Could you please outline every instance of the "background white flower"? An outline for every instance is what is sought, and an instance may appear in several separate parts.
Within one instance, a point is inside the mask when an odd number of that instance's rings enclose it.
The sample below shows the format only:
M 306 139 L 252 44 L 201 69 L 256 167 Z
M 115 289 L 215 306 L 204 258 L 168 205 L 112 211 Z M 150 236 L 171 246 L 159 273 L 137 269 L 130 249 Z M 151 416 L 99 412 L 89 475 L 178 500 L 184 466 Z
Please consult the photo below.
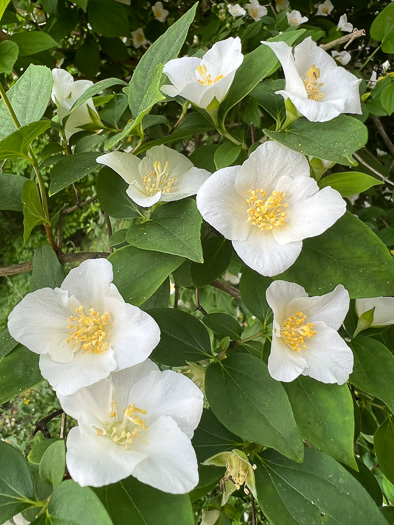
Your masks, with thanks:
M 353 30 L 353 25 L 349 22 L 347 20 L 347 15 L 345 14 L 341 16 L 338 23 L 338 29 L 339 29 L 344 32 L 352 32 Z
M 275 6 L 276 4 L 276 10 L 278 11 L 282 11 L 288 9 L 290 5 L 289 2 L 289 0 L 276 0 Z
M 331 13 L 334 8 L 334 7 L 331 1 L 329 0 L 324 0 L 326 1 L 322 3 L 317 6 L 317 14 L 323 16 L 327 16 Z
M 303 17 L 299 11 L 294 10 L 292 11 L 286 14 L 286 15 L 289 25 L 293 26 L 297 26 L 307 22 L 308 18 L 304 16 Z
M 215 172 L 201 187 L 197 195 L 197 206 L 204 219 L 228 239 L 232 240 L 233 246 L 241 259 L 251 268 L 263 275 L 274 276 L 289 268 L 295 261 L 301 252 L 303 239 L 319 235 L 336 222 L 345 212 L 346 204 L 338 192 L 328 187 L 320 191 L 315 180 L 311 178 L 309 165 L 304 155 L 293 151 L 271 140 L 259 146 L 241 166 L 228 167 Z
M 113 271 L 111 263 L 104 259 L 84 261 L 79 267 L 71 270 L 59 288 L 42 288 L 26 295 L 10 314 L 8 321 L 8 329 L 13 338 L 40 356 L 39 366 L 43 376 L 60 395 L 69 395 L 81 388 L 92 384 L 106 377 L 114 370 L 120 370 L 140 363 L 147 358 L 160 340 L 160 330 L 153 318 L 139 308 L 125 302 L 113 282 Z
M 261 18 L 262 17 L 267 15 L 267 9 L 265 6 L 261 6 L 258 1 L 259 0 L 251 0 L 250 3 L 245 3 L 245 7 L 249 15 L 250 16 L 256 21 L 260 20 Z
M 272 283 L 268 288 L 266 294 L 267 301 L 274 314 L 273 329 L 271 351 L 268 361 L 268 369 L 271 376 L 278 381 L 290 382 L 302 374 L 322 382 L 344 384 L 348 379 L 353 369 L 353 354 L 351 350 L 337 332 L 344 320 L 348 310 L 350 301 L 348 292 L 342 285 L 338 285 L 332 292 L 321 296 L 309 297 L 304 288 L 294 283 L 279 280 Z
M 65 70 L 61 69 L 53 69 L 52 74 L 54 82 L 52 92 L 52 99 L 56 105 L 59 121 L 62 125 L 64 119 L 69 112 L 76 101 L 94 82 L 87 80 L 80 80 L 74 81 L 72 75 Z M 87 101 L 74 111 L 71 114 L 68 118 L 65 125 L 65 133 L 67 141 L 75 133 L 83 130 L 80 126 L 92 123 L 92 118 L 89 112 L 88 107 L 97 115 L 92 98 L 89 98 Z
M 152 10 L 155 18 L 156 19 L 161 22 L 165 22 L 166 19 L 169 13 L 169 11 L 163 8 L 163 6 L 162 2 L 158 1 L 152 6 Z
M 237 17 L 243 17 L 246 13 L 245 9 L 244 9 L 238 4 L 232 5 L 234 4 L 228 4 L 227 7 L 228 11 L 234 18 Z
M 203 406 L 203 395 L 193 382 L 181 374 L 170 370 L 162 372 L 149 358 L 144 363 L 112 374 L 107 378 L 70 396 L 59 396 L 59 400 L 64 411 L 78 421 L 78 426 L 71 429 L 68 435 L 66 461 L 71 477 L 82 486 L 98 487 L 114 483 L 131 475 L 140 481 L 162 491 L 175 494 L 187 493 L 198 484 L 198 468 L 196 456 L 190 441 L 201 417 Z
M 342 113 L 351 113 L 362 114 L 359 90 L 361 80 L 337 64 L 333 58 L 313 41 L 310 36 L 294 48 L 294 57 L 291 48 L 284 42 L 262 42 L 274 51 L 283 68 L 286 80 L 285 90 L 275 92 L 282 95 L 285 99 L 289 98 L 299 112 L 312 122 L 327 122 Z
M 181 96 L 202 108 L 207 108 L 215 98 L 220 103 L 225 97 L 233 81 L 236 71 L 242 63 L 244 57 L 241 51 L 241 41 L 239 37 L 231 38 L 215 43 L 202 59 L 195 57 L 184 57 L 171 60 L 165 64 L 163 72 L 169 79 L 173 85 L 162 86 L 161 91 L 170 97 Z
M 350 53 L 345 50 L 340 52 L 333 50 L 332 52 L 331 50 L 331 54 L 335 60 L 336 60 L 343 65 L 346 65 L 350 62 L 351 58 L 351 57 Z
M 363 313 L 375 308 L 373 314 L 373 318 L 372 322 L 370 326 L 386 326 L 394 324 L 394 297 L 377 297 L 373 298 L 357 299 L 356 298 L 355 305 L 356 312 L 359 318 Z
M 165 202 L 175 201 L 196 194 L 200 186 L 210 175 L 208 171 L 194 167 L 191 161 L 185 156 L 173 149 L 162 145 L 155 146 L 148 150 L 146 156 L 142 160 L 132 154 L 121 152 L 112 152 L 97 158 L 97 162 L 112 168 L 130 185 L 126 191 L 130 198 L 140 206 L 149 207 L 160 201 Z
M 132 39 L 132 43 L 133 47 L 137 49 L 138 48 L 142 46 L 148 45 L 148 41 L 145 37 L 144 32 L 142 28 L 138 28 L 137 30 L 131 32 Z

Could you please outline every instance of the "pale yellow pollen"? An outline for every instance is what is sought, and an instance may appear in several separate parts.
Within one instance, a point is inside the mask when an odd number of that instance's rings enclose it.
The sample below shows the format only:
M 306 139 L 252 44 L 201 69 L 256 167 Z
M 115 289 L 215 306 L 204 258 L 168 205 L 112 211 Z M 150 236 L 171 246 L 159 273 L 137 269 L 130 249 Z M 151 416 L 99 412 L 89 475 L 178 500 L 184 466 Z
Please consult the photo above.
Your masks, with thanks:
M 84 308 L 81 304 L 75 311 L 78 316 L 71 316 L 67 319 L 69 331 L 69 336 L 66 342 L 71 343 L 73 347 L 77 347 L 75 351 L 82 349 L 84 351 L 90 351 L 93 353 L 101 353 L 107 351 L 109 347 L 109 343 L 105 341 L 107 334 L 104 328 L 109 322 L 109 315 L 106 311 L 102 316 L 92 308 L 89 309 L 89 315 L 85 315 Z
M 146 194 L 150 196 L 154 195 L 160 191 L 167 194 L 171 192 L 175 181 L 177 177 L 176 176 L 170 177 L 168 170 L 168 162 L 167 160 L 162 170 L 161 161 L 154 161 L 153 166 L 154 170 L 149 170 L 146 175 L 142 180 Z
M 252 8 L 250 11 L 251 15 L 253 18 L 257 18 L 258 16 L 258 8 Z
M 256 190 L 249 190 L 250 198 L 246 199 L 246 202 L 249 206 L 247 212 L 249 216 L 247 220 L 253 225 L 257 226 L 261 230 L 271 230 L 276 227 L 283 226 L 286 214 L 285 210 L 289 205 L 286 203 L 281 203 L 286 196 L 286 193 L 282 192 L 273 191 L 271 195 L 267 198 L 263 189 L 258 189 Z
M 307 316 L 301 312 L 296 312 L 294 315 L 285 320 L 280 330 L 280 334 L 286 345 L 292 350 L 298 352 L 308 347 L 305 343 L 305 338 L 311 338 L 316 335 L 316 331 L 312 329 L 314 325 L 313 323 L 305 323 Z
M 309 68 L 306 74 L 307 78 L 303 80 L 304 85 L 307 92 L 308 98 L 317 101 L 321 100 L 325 96 L 320 92 L 320 88 L 324 84 L 317 81 L 320 77 L 320 69 L 313 65 Z
M 216 83 L 225 77 L 222 75 L 217 76 L 213 81 L 210 73 L 209 75 L 205 65 L 201 65 L 197 67 L 197 71 L 201 77 L 202 78 L 197 81 L 202 85 L 207 86 L 211 86 L 211 85 Z
M 243 484 L 244 484 L 247 478 L 248 474 L 248 464 L 246 463 L 241 465 L 238 463 L 236 469 L 230 460 L 227 460 L 226 467 L 229 477 L 235 486 L 238 491 Z M 245 486 L 244 490 L 247 495 L 248 493 L 247 489 Z
M 144 415 L 148 414 L 146 410 L 136 407 L 134 403 L 127 406 L 126 408 L 122 409 L 123 417 L 122 422 L 116 419 L 118 415 L 117 403 L 115 400 L 112 404 L 112 410 L 109 414 L 109 418 L 113 420 L 104 422 L 104 429 L 100 428 L 97 429 L 97 435 L 108 437 L 116 444 L 128 450 L 133 442 L 140 432 L 149 428 L 143 419 L 138 414 Z

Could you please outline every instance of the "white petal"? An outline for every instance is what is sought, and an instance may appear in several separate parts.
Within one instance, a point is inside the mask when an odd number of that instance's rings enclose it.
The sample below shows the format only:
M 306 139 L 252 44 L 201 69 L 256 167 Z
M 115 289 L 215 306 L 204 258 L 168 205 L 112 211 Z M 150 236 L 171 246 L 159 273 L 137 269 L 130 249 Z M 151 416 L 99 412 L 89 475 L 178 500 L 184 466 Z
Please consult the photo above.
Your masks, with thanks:
M 294 299 L 308 297 L 308 295 L 303 287 L 295 283 L 279 280 L 276 281 L 272 282 L 266 291 L 266 298 L 268 303 L 274 314 L 275 319 L 280 325 L 288 318 L 285 315 L 285 311 L 288 303 Z
M 186 85 L 195 83 L 199 85 L 196 76 L 197 67 L 201 64 L 201 59 L 194 57 L 184 57 L 171 60 L 164 65 L 163 72 L 169 79 L 179 93 Z
M 170 193 L 162 194 L 161 200 L 164 202 L 169 202 L 182 199 L 196 194 L 203 183 L 207 180 L 211 173 L 206 170 L 193 167 L 192 168 L 178 177 L 175 181 L 173 189 Z
M 150 455 L 135 467 L 133 474 L 138 480 L 164 492 L 175 494 L 184 494 L 189 492 L 198 484 L 198 466 L 196 456 L 190 441 L 187 437 L 179 428 L 173 419 L 162 415 L 157 421 L 150 426 L 149 430 L 141 434 L 141 439 L 136 441 L 133 449 Z
M 67 119 L 65 127 L 65 132 L 67 140 L 75 133 L 82 131 L 82 126 L 93 122 L 88 109 L 88 103 L 85 103 L 75 110 Z M 62 118 L 62 112 L 58 110 L 60 120 L 64 119 Z
M 336 68 L 337 66 L 334 59 L 325 51 L 314 42 L 311 37 L 308 37 L 295 47 L 294 52 L 295 65 L 299 76 L 305 79 L 307 78 L 306 74 L 313 64 L 320 69 L 320 73 L 322 76 L 325 72 L 332 71 L 332 68 Z M 288 89 L 287 84 L 285 89 Z
M 52 70 L 53 82 L 54 80 L 52 91 L 52 98 L 57 105 L 61 104 L 68 98 L 72 91 L 74 80 L 72 76 L 68 71 L 61 69 L 56 68 Z
M 290 349 L 280 338 L 273 336 L 271 347 L 271 352 L 268 359 L 268 370 L 271 376 L 277 381 L 290 382 L 297 378 L 304 370 L 308 365 L 301 353 Z
M 289 91 L 279 91 L 275 93 L 282 94 L 286 98 L 290 98 L 297 110 L 311 122 L 325 122 L 331 120 L 344 112 L 346 100 L 344 99 L 331 100 L 326 102 L 322 101 L 316 101 L 311 99 L 299 97 L 293 94 Z
M 108 153 L 97 158 L 96 161 L 98 163 L 109 167 L 121 176 L 127 183 L 132 184 L 136 180 L 140 183 L 140 175 L 138 169 L 138 167 L 141 161 L 139 158 L 129 153 L 116 151 L 114 152 Z
M 250 225 L 247 221 L 248 218 L 246 201 L 235 191 L 234 184 L 239 166 L 235 166 L 222 169 L 212 174 L 200 188 L 197 194 L 197 207 L 205 220 L 212 226 L 228 239 L 232 239 L 242 240 L 247 238 L 250 229 Z
M 136 383 L 140 381 L 144 381 L 147 376 L 153 371 L 160 372 L 159 367 L 154 362 L 147 358 L 145 361 L 137 365 L 118 371 L 112 373 L 109 378 L 113 388 L 112 393 L 112 398 L 117 401 L 119 407 L 126 408 L 130 403 L 130 388 Z M 138 407 L 143 409 L 145 407 Z
M 166 171 L 170 177 L 178 177 L 182 175 L 193 167 L 193 163 L 184 155 L 173 149 L 163 145 L 155 146 L 148 150 L 145 158 L 140 162 L 139 171 L 141 176 L 145 176 L 149 170 L 153 170 L 153 163 L 158 160 L 161 164 L 162 170 L 167 163 L 168 163 Z
M 126 191 L 127 195 L 138 205 L 144 207 L 150 207 L 160 201 L 162 196 L 162 192 L 158 191 L 157 193 L 152 196 L 147 196 L 143 193 L 134 185 L 130 185 Z
M 343 112 L 348 113 L 362 114 L 359 87 L 361 80 L 342 67 L 337 66 L 325 72 L 320 76 L 323 83 L 321 91 L 324 95 L 323 101 L 332 102 L 343 100 L 345 100 Z
M 199 107 L 203 108 L 207 108 L 215 97 L 219 103 L 223 101 L 227 94 L 230 88 L 235 76 L 235 71 L 228 74 L 222 79 L 214 84 L 210 86 L 204 86 L 204 92 L 199 102 Z
M 375 298 L 356 299 L 356 312 L 359 317 L 365 312 L 375 308 L 373 316 L 373 321 L 371 326 L 386 326 L 394 324 L 394 297 L 377 297 Z
M 212 76 L 216 77 L 220 75 L 226 76 L 238 69 L 242 63 L 244 58 L 241 49 L 241 41 L 239 37 L 235 38 L 231 37 L 215 43 L 209 51 L 203 56 L 202 64 L 206 66 L 209 72 L 213 72 Z

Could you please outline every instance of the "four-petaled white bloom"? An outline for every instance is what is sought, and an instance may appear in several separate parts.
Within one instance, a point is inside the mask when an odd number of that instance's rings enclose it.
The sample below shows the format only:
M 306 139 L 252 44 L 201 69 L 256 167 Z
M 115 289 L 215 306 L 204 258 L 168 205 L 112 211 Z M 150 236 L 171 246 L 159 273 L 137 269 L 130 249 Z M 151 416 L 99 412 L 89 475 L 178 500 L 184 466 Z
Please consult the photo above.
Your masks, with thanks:
M 369 326 L 386 326 L 394 324 L 394 297 L 376 297 L 374 298 L 356 299 L 355 306 L 356 312 L 359 317 L 364 313 L 374 308 L 372 324 Z
M 350 301 L 348 292 L 342 285 L 338 285 L 332 292 L 321 296 L 309 297 L 304 288 L 294 283 L 283 281 L 274 281 L 268 288 L 266 294 L 267 301 L 274 314 L 271 352 L 268 361 L 268 369 L 271 376 L 278 381 L 290 382 L 302 374 L 322 382 L 344 384 L 348 379 L 353 369 L 353 353 L 337 332 L 344 320 L 348 310 Z
M 142 28 L 138 28 L 137 30 L 131 32 L 132 39 L 132 43 L 133 47 L 137 49 L 138 48 L 142 46 L 148 45 L 148 41 L 145 37 L 144 32 Z
M 245 6 L 248 12 L 249 16 L 250 16 L 256 21 L 260 20 L 262 16 L 263 17 L 267 15 L 267 9 L 265 6 L 261 6 L 258 1 L 259 0 L 251 0 L 250 3 L 246 3 Z
M 294 26 L 298 26 L 308 21 L 308 17 L 302 16 L 300 12 L 296 10 L 286 13 L 286 15 L 289 25 Z
M 163 8 L 163 6 L 162 2 L 158 1 L 158 3 L 157 1 L 153 7 L 152 5 L 152 9 L 155 19 L 156 19 L 161 22 L 165 22 L 166 19 L 169 13 L 169 11 Z
M 347 65 L 350 62 L 351 58 L 351 57 L 350 53 L 345 50 L 341 52 L 340 52 L 333 50 L 331 53 L 331 54 L 335 60 L 336 60 L 343 65 Z
M 189 159 L 177 151 L 162 145 L 152 147 L 142 160 L 132 154 L 121 152 L 111 152 L 97 158 L 97 162 L 111 168 L 119 174 L 129 185 L 126 192 L 130 198 L 140 206 L 149 207 L 160 201 L 167 202 L 179 200 L 196 194 L 203 182 L 210 176 L 209 172 L 203 169 L 196 168 Z
M 238 255 L 248 266 L 263 275 L 274 276 L 284 271 L 294 263 L 301 252 L 303 239 L 319 235 L 332 225 L 345 213 L 346 204 L 338 192 L 329 187 L 319 191 L 316 181 L 310 177 L 310 168 L 305 156 L 272 141 L 260 145 L 241 166 L 227 167 L 216 172 L 202 185 L 197 195 L 197 206 L 204 219 L 226 238 L 231 240 Z
M 201 59 L 196 57 L 184 57 L 171 60 L 164 65 L 163 72 L 173 84 L 162 86 L 161 91 L 170 97 L 181 96 L 198 106 L 205 109 L 210 105 L 214 98 L 220 103 L 226 96 L 235 76 L 236 71 L 242 63 L 244 57 L 241 51 L 241 41 L 239 37 L 231 38 L 215 43 L 212 47 Z
M 56 105 L 60 124 L 62 124 L 64 119 L 68 114 L 74 104 L 77 100 L 89 87 L 93 85 L 93 82 L 86 80 L 80 80 L 74 81 L 72 75 L 65 70 L 56 68 L 52 70 L 53 82 L 52 99 Z M 92 123 L 92 118 L 89 113 L 88 106 L 93 113 L 97 113 L 94 106 L 92 98 L 90 98 L 83 104 L 70 114 L 65 124 L 65 134 L 67 141 L 75 133 L 82 131 L 81 126 Z
M 245 9 L 244 9 L 238 4 L 232 5 L 234 4 L 231 4 L 227 5 L 228 12 L 235 18 L 236 17 L 243 17 L 246 13 Z
M 140 481 L 162 491 L 174 494 L 188 493 L 198 484 L 198 466 L 196 456 L 190 441 L 201 417 L 203 406 L 203 394 L 188 378 L 179 373 L 169 370 L 162 372 L 149 358 L 144 363 L 112 374 L 107 378 L 70 396 L 59 396 L 59 400 L 64 411 L 79 422 L 68 434 L 66 462 L 71 477 L 82 486 L 99 487 L 114 483 L 131 475 Z
M 26 295 L 10 314 L 8 321 L 8 329 L 13 338 L 40 356 L 39 366 L 43 376 L 60 395 L 69 395 L 106 377 L 113 371 L 120 370 L 140 363 L 146 359 L 158 343 L 160 338 L 160 330 L 153 318 L 137 307 L 125 302 L 113 282 L 113 271 L 111 263 L 104 259 L 84 261 L 79 267 L 71 270 L 59 288 L 42 288 Z
M 331 120 L 342 113 L 351 113 L 362 114 L 359 90 L 359 85 L 361 81 L 345 69 L 337 65 L 334 59 L 314 42 L 311 37 L 309 37 L 295 47 L 293 56 L 291 47 L 284 42 L 262 42 L 273 50 L 281 64 L 284 71 L 286 82 L 285 89 L 275 92 L 282 95 L 285 99 L 289 98 L 299 112 L 309 120 L 313 122 L 323 122 Z
M 282 11 L 288 9 L 290 4 L 289 5 L 289 0 L 276 0 L 276 10 L 278 11 Z
M 353 25 L 349 22 L 347 20 L 347 15 L 345 14 L 341 16 L 338 23 L 338 29 L 339 29 L 344 32 L 352 32 L 353 30 Z
M 325 1 L 317 6 L 317 14 L 323 16 L 327 16 L 331 13 L 334 8 L 334 7 L 331 1 L 329 0 L 325 0 Z

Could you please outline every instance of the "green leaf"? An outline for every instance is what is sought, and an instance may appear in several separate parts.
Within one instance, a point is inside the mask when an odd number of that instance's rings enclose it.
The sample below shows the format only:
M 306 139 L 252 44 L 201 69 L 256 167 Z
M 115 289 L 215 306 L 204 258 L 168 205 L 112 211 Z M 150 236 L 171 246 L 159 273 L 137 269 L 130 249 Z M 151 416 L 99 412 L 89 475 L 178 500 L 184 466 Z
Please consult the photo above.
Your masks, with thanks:
M 13 34 L 9 39 L 18 46 L 19 50 L 19 57 L 29 56 L 58 46 L 58 43 L 48 34 L 41 31 L 27 31 Z
M 9 39 L 4 41 L 0 42 L 0 73 L 11 73 L 13 69 L 15 63 L 18 57 L 19 51 L 17 44 Z M 1 6 L 0 8 L 0 14 L 1 12 Z
M 33 181 L 27 180 L 23 188 L 22 196 L 24 220 L 24 242 L 26 242 L 30 236 L 31 232 L 36 226 L 47 222 L 43 212 L 43 210 L 39 194 L 37 187 Z
M 230 431 L 235 433 L 244 439 L 267 447 L 271 447 L 296 461 L 302 461 L 304 446 L 295 422 L 291 407 L 284 389 L 280 383 L 271 378 L 264 362 L 257 358 L 248 354 L 234 354 L 223 361 L 211 364 L 207 370 L 205 383 L 207 399 L 214 414 Z
M 178 201 L 164 204 L 157 208 L 152 215 L 150 220 L 141 224 L 132 224 L 128 230 L 126 238 L 128 243 L 131 245 L 144 250 L 151 250 L 181 256 L 197 262 L 203 262 L 203 256 L 200 237 L 202 218 L 193 199 L 188 198 Z
M 100 168 L 100 165 L 96 163 L 96 158 L 102 154 L 95 152 L 83 152 L 65 156 L 56 163 L 52 169 L 51 174 L 51 183 L 49 193 L 52 196 L 73 183 L 81 179 L 90 173 Z
M 115 484 L 95 490 L 96 492 L 105 505 L 112 520 L 113 525 L 124 525 L 129 523 L 133 525 L 172 525 L 176 524 L 183 525 L 193 525 L 195 524 L 191 503 L 188 495 L 174 495 L 162 492 L 139 482 L 134 477 L 130 477 Z
M 157 308 L 168 308 L 170 301 L 170 280 L 171 279 L 167 278 L 154 293 L 151 297 L 139 307 L 145 311 Z
M 392 416 L 388 416 L 381 426 L 377 430 L 374 435 L 374 444 L 377 460 L 379 464 L 379 467 L 383 473 L 391 483 L 394 483 L 394 426 Z
M 0 382 L 1 386 L 0 399 L 0 405 L 19 395 L 28 389 L 39 383 L 42 379 L 38 365 L 38 355 L 37 355 L 21 345 L 19 345 L 0 361 Z
M 14 340 L 9 333 L 7 328 L 5 328 L 0 334 L 0 360 L 3 358 L 8 354 L 18 345 L 17 341 Z
M 351 298 L 362 298 L 394 295 L 394 263 L 390 254 L 386 247 L 378 237 L 371 231 L 369 227 L 352 214 L 347 213 L 328 230 L 320 236 L 304 240 L 302 252 L 293 266 L 283 274 L 275 277 L 275 279 L 282 279 L 302 285 L 310 295 L 321 295 L 332 291 L 336 285 L 341 284 L 349 291 Z
M 273 279 L 261 275 L 247 267 L 243 267 L 242 276 L 240 282 L 240 290 L 242 299 L 245 305 L 250 312 L 259 319 L 262 320 L 272 315 L 271 309 L 268 305 L 266 298 L 266 291 Z
M 163 64 L 158 64 L 153 71 L 151 75 L 149 84 L 146 86 L 146 90 L 138 98 L 138 113 L 133 113 L 136 118 L 135 124 L 140 123 L 145 116 L 156 103 L 165 99 L 164 94 L 160 90 L 161 80 L 162 76 Z M 131 95 L 132 89 L 130 85 L 129 92 L 129 106 L 131 107 L 132 102 L 130 100 L 134 101 L 133 95 Z M 144 53 L 143 58 L 146 57 Z M 135 72 L 132 78 L 134 78 Z M 148 50 L 146 54 L 150 51 Z M 136 69 L 137 72 L 138 65 Z
M 126 81 L 116 78 L 107 78 L 94 84 L 89 88 L 77 99 L 70 111 L 71 114 L 74 111 L 88 100 L 88 99 L 105 90 L 116 85 L 127 85 Z
M 118 3 L 115 3 L 111 0 L 89 0 L 89 3 L 87 11 L 88 16 L 88 20 L 91 25 L 94 32 L 105 37 L 110 37 L 129 36 L 129 27 L 128 12 L 126 7 Z
M 1 0 L 0 3 L 0 21 L 2 17 L 6 8 L 10 1 L 11 0 Z
M 49 245 L 44 245 L 37 248 L 34 254 L 33 261 L 33 269 L 30 284 L 30 293 L 41 288 L 48 287 L 53 288 L 60 287 L 65 277 L 65 272 L 54 251 Z
M 217 170 L 224 168 L 234 163 L 237 159 L 242 149 L 241 145 L 237 145 L 230 142 L 225 142 L 219 146 L 216 150 L 214 155 L 214 159 L 215 165 Z
M 297 464 L 270 450 L 263 452 L 261 465 L 259 462 L 255 473 L 258 501 L 265 515 L 272 524 L 279 525 L 307 525 L 312 524 L 337 525 L 341 524 L 352 525 L 368 524 L 381 525 L 387 525 L 377 506 L 362 485 L 343 467 L 332 458 L 314 449 L 306 449 L 303 464 Z
M 123 297 L 126 301 L 138 306 L 144 303 L 160 286 L 165 280 L 185 259 L 167 254 L 137 249 L 136 247 L 127 246 L 116 251 L 109 257 L 114 269 L 114 283 L 118 288 Z
M 146 109 L 146 102 L 145 95 L 148 92 L 157 73 L 157 66 L 164 65 L 170 60 L 176 58 L 182 47 L 187 35 L 190 25 L 194 19 L 197 3 L 195 5 L 190 9 L 178 20 L 168 28 L 166 32 L 155 41 L 143 55 L 138 64 L 133 74 L 130 82 L 128 95 L 130 108 L 134 117 L 136 117 Z
M 288 395 L 293 411 L 296 422 L 304 439 L 308 441 L 315 447 L 333 457 L 337 460 L 348 465 L 353 468 L 357 468 L 354 456 L 354 448 L 353 444 L 354 430 L 353 400 L 347 385 L 332 385 L 319 382 L 307 377 L 301 376 L 292 382 L 283 384 Z
M 202 319 L 203 323 L 214 332 L 216 333 L 220 340 L 224 338 L 224 337 L 229 336 L 233 340 L 239 340 L 241 336 L 242 332 L 242 328 L 238 321 L 229 315 L 222 313 L 211 313 L 213 314 L 204 315 Z
M 389 116 L 394 112 L 394 82 L 393 82 L 388 86 L 387 86 L 381 91 L 380 98 L 380 102 L 385 111 L 387 112 Z
M 350 472 L 367 491 L 378 506 L 382 505 L 383 497 L 382 490 L 376 477 L 371 471 L 361 460 L 356 458 L 356 462 L 358 471 L 354 470 L 348 466 L 344 465 L 347 471 Z
M 111 217 L 122 219 L 129 218 L 136 218 L 141 216 L 138 206 L 129 198 L 126 192 L 128 185 L 118 174 L 108 167 L 105 167 L 100 170 L 96 180 L 96 192 L 101 206 L 106 213 Z
M 232 254 L 232 243 L 222 237 L 216 236 L 205 240 L 202 244 L 203 257 L 204 261 L 202 264 L 196 263 L 191 263 L 191 275 L 194 285 L 200 287 L 209 284 L 224 273 L 230 263 Z
M 284 100 L 282 96 L 279 96 L 274 92 L 285 89 L 285 79 L 268 79 L 263 82 L 258 84 L 251 92 L 250 95 L 258 101 L 265 111 L 267 111 L 275 120 L 280 121 L 285 118 L 286 113 Z
M 380 399 L 394 412 L 394 386 L 392 378 L 394 377 L 394 356 L 383 344 L 376 340 L 365 337 L 357 337 L 351 344 L 354 354 L 354 367 L 353 372 L 350 377 L 350 382 L 357 388 L 371 395 Z
M 38 122 L 34 122 L 22 127 L 16 131 L 13 132 L 0 142 L 0 160 L 19 157 L 23 157 L 30 162 L 29 149 L 32 141 L 47 130 L 52 124 L 48 121 L 40 121 Z
M 388 4 L 379 14 L 375 19 L 372 24 L 370 30 L 370 36 L 375 40 L 380 41 L 384 40 L 389 33 L 394 30 L 394 4 Z
M 88 2 L 88 0 L 68 0 L 73 2 L 71 3 L 75 3 L 78 7 L 80 7 L 85 13 L 87 8 Z
M 86 37 L 82 45 L 78 48 L 75 54 L 75 65 L 81 73 L 89 79 L 94 79 L 96 75 L 99 71 L 101 66 L 100 51 L 98 44 L 94 38 Z
M 187 360 L 193 362 L 202 360 L 211 355 L 211 347 L 209 335 L 206 328 L 198 319 L 183 311 L 166 308 L 148 310 L 148 313 L 153 317 L 160 327 L 161 333 L 161 338 L 159 343 L 151 355 L 152 358 L 162 364 L 170 366 L 184 366 Z
M 323 188 L 329 186 L 336 190 L 344 197 L 354 195 L 365 191 L 374 186 L 382 185 L 383 181 L 361 172 L 342 172 L 340 173 L 336 173 L 323 177 L 319 182 L 319 188 Z
M 342 114 L 335 118 L 327 122 L 311 122 L 304 118 L 298 119 L 283 131 L 278 132 L 265 129 L 263 131 L 267 136 L 291 149 L 301 153 L 307 156 L 311 156 L 349 166 L 352 166 L 357 164 L 351 155 L 365 145 L 368 139 L 368 132 L 366 127 L 360 120 Z
M 30 501 L 34 500 L 34 484 L 26 461 L 20 452 L 10 445 L 0 440 L 0 522 L 3 523 L 22 511 L 32 506 Z
M 39 475 L 42 480 L 51 483 L 55 487 L 60 484 L 63 479 L 66 464 L 65 463 L 66 453 L 64 440 L 57 440 L 50 445 L 44 453 L 39 464 Z
M 21 212 L 23 210 L 22 199 L 22 193 L 23 187 L 27 179 L 23 176 L 6 173 L 0 173 L 0 210 L 4 210 L 15 211 Z
M 51 70 L 44 66 L 38 66 L 31 64 L 24 73 L 8 91 L 7 95 L 21 126 L 23 126 L 40 120 L 47 108 L 50 98 L 52 89 L 53 81 Z M 2 99 L 0 102 L 0 140 L 14 132 L 16 128 Z M 23 35 L 29 33 L 19 33 Z
M 35 443 L 34 444 L 27 458 L 30 463 L 37 466 L 39 465 L 42 457 L 45 452 L 48 448 L 50 446 L 54 443 L 58 441 L 58 438 L 47 438 L 49 439 L 44 439 Z

